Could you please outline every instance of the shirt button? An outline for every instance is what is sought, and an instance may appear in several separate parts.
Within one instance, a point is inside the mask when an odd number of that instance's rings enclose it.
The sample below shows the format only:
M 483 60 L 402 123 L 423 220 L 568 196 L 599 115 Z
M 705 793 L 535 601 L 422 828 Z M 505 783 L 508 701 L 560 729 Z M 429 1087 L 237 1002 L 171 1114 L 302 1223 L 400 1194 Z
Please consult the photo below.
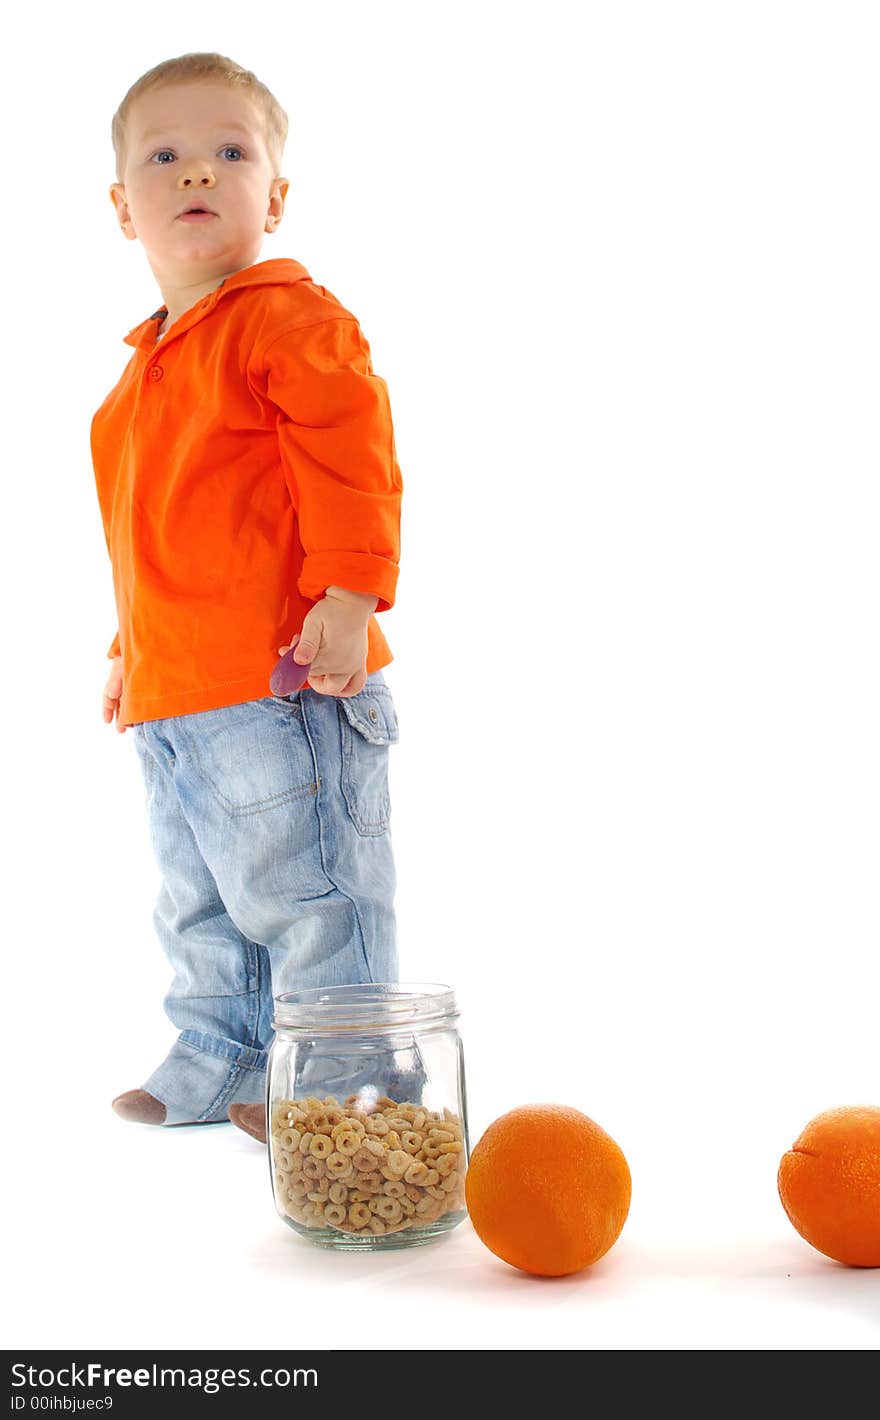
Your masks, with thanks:
M 371 721 L 376 722 L 378 719 L 378 713 L 375 707 L 370 707 L 368 713 Z
M 149 376 L 152 380 L 157 381 L 162 379 L 164 372 L 161 365 L 154 365 L 150 367 Z

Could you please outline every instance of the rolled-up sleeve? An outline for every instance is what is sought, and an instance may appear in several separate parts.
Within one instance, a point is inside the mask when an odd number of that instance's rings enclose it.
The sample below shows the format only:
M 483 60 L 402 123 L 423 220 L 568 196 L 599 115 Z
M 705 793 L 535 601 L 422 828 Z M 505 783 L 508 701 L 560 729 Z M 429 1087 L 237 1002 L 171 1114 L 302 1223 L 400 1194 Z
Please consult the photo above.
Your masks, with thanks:
M 369 346 L 355 318 L 331 318 L 304 328 L 289 330 L 271 340 L 261 359 L 266 396 L 278 407 L 277 431 L 284 474 L 297 517 L 305 557 L 297 586 L 304 597 L 317 600 L 331 584 L 378 597 L 376 611 L 388 610 L 394 603 L 398 576 L 402 482 L 396 456 L 389 397 L 385 382 L 373 372 Z

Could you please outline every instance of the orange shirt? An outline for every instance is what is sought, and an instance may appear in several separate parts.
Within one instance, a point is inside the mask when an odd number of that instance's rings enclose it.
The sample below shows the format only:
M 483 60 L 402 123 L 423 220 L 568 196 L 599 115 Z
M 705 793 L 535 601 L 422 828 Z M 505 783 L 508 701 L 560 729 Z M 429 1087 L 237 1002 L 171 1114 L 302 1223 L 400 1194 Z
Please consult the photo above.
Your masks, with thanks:
M 399 561 L 401 485 L 386 383 L 372 372 L 369 346 L 354 317 L 294 259 L 261 261 L 235 273 L 175 321 L 157 344 L 156 335 L 168 309 L 164 306 L 123 337 L 134 350 L 121 378 L 91 420 L 91 449 L 100 507 L 113 576 L 119 630 L 107 654 L 122 656 L 123 690 L 118 719 L 123 724 L 207 710 L 266 696 L 278 649 L 300 631 L 306 613 L 331 584 L 377 596 L 379 612 L 394 605 Z M 367 673 L 387 665 L 393 657 L 374 614 L 368 624 Z

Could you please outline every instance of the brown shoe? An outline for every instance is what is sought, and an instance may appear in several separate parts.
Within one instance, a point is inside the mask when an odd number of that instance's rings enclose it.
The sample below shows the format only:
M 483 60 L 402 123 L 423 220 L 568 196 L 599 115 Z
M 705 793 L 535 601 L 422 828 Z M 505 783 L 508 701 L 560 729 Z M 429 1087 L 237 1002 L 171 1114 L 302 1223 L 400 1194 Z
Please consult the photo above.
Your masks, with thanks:
M 164 1124 L 166 1116 L 166 1109 L 164 1104 L 142 1089 L 134 1089 L 123 1094 L 112 1100 L 112 1106 L 119 1116 L 128 1121 L 156 1125 Z
M 228 1114 L 230 1121 L 259 1142 L 266 1144 L 266 1125 L 265 1106 L 260 1103 L 250 1103 L 246 1104 L 234 1103 L 228 1106 Z

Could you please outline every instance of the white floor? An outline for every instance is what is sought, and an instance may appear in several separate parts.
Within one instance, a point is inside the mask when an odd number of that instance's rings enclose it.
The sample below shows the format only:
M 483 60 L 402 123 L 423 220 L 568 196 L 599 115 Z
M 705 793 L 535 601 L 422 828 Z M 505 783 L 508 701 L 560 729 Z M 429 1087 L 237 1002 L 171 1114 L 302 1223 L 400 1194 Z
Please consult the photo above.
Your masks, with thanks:
M 820 1257 L 793 1232 L 775 1199 L 760 1216 L 723 1222 L 666 1206 L 677 1194 L 659 1175 L 649 1188 L 642 1169 L 629 1220 L 615 1248 L 591 1270 L 566 1279 L 529 1279 L 487 1252 L 468 1222 L 439 1243 L 382 1256 L 326 1253 L 297 1238 L 275 1215 L 263 1149 L 230 1125 L 159 1129 L 124 1124 L 104 1105 L 78 1124 L 66 1114 L 61 1094 L 56 1118 L 30 1121 L 32 1165 L 15 1176 L 19 1197 L 7 1208 L 6 1291 L 14 1301 L 4 1329 L 7 1347 L 68 1348 L 253 1348 L 728 1349 L 874 1349 L 880 1340 L 880 1270 L 849 1270 Z M 661 1210 L 672 1215 L 665 1232 L 658 1226 Z

